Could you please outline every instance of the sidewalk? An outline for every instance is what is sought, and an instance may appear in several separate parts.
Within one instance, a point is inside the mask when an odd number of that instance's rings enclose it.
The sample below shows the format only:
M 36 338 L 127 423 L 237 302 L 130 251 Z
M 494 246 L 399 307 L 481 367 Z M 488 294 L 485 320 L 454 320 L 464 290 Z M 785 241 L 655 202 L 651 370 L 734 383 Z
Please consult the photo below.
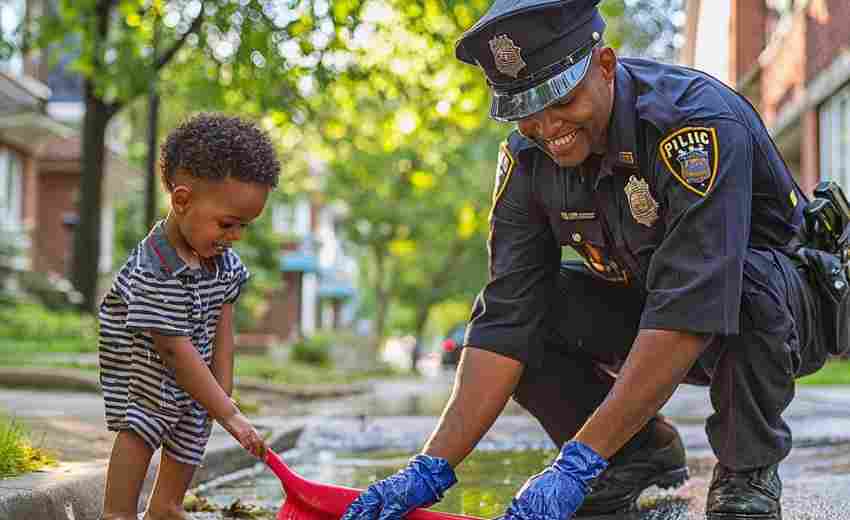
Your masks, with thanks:
M 16 387 L 0 387 L 0 409 L 27 426 L 34 444 L 47 450 L 62 462 L 57 466 L 17 478 L 0 480 L 0 520 L 93 520 L 98 518 L 102 503 L 106 469 L 114 434 L 105 429 L 103 405 L 95 375 L 73 370 L 30 370 L 1 368 L 0 381 Z M 368 385 L 327 385 L 298 388 L 282 388 L 257 382 L 239 385 L 240 395 L 248 400 L 265 402 L 263 409 L 268 416 L 256 416 L 251 418 L 254 425 L 267 436 L 270 447 L 279 453 L 292 448 L 304 427 L 305 419 L 280 417 L 283 408 L 296 412 L 299 408 L 292 405 L 298 400 L 324 398 L 361 393 L 369 389 Z M 193 486 L 257 464 L 220 426 L 215 425 L 205 456 L 204 463 L 196 475 Z M 152 464 L 144 493 L 149 492 L 156 470 L 156 464 Z M 30 387 L 53 388 L 59 386 L 58 390 L 37 390 Z
M 88 439 L 93 446 L 88 450 L 76 448 L 68 452 L 65 440 L 60 437 L 55 451 L 65 454 L 72 453 L 78 461 L 70 461 L 63 455 L 62 462 L 57 466 L 16 478 L 0 480 L 0 520 L 93 520 L 100 517 L 108 458 L 85 459 L 86 454 L 108 455 L 107 447 L 111 444 L 112 434 L 91 424 L 90 428 L 76 428 L 74 444 L 83 445 Z M 258 462 L 235 442 L 229 434 L 216 425 L 206 451 L 204 462 L 195 475 L 194 486 L 254 465 Z M 277 453 L 293 448 L 304 426 L 303 420 L 283 421 L 277 418 L 255 418 L 253 422 L 260 431 L 268 436 L 268 445 Z M 159 457 L 158 453 L 153 457 L 141 500 L 143 504 L 155 478 Z M 64 417 L 63 423 L 77 425 L 88 422 L 85 415 L 91 403 L 86 403 L 81 416 Z M 30 422 L 24 412 L 19 417 L 27 422 L 36 434 L 39 430 L 39 421 Z M 0 390 L 0 396 L 7 398 L 8 392 Z

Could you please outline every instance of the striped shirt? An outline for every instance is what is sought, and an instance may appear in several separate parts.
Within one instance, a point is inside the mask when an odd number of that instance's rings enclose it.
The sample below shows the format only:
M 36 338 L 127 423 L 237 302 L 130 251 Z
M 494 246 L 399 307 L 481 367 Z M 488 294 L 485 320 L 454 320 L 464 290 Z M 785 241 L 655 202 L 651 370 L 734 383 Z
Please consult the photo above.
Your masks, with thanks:
M 165 365 L 154 347 L 150 332 L 167 335 L 188 337 L 207 365 L 211 364 L 217 326 L 223 304 L 235 302 L 249 274 L 236 253 L 229 249 L 214 258 L 215 272 L 200 268 L 190 268 L 178 255 L 166 239 L 164 225 L 161 221 L 134 250 L 115 278 L 99 309 L 100 336 L 99 347 L 100 376 L 106 407 L 107 422 L 111 429 L 121 429 L 126 422 L 127 409 L 131 407 L 144 409 L 156 414 L 180 415 L 193 403 L 191 397 L 175 383 L 173 371 Z

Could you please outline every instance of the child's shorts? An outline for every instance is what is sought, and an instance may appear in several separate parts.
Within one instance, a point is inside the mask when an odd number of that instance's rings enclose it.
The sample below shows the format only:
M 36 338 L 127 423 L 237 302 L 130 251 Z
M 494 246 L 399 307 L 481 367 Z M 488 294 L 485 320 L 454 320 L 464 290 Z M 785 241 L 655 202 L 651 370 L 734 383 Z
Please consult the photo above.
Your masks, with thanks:
M 165 453 L 178 462 L 195 466 L 200 466 L 211 430 L 211 421 L 206 410 L 176 384 L 172 375 L 163 365 L 158 372 L 148 362 L 143 365 L 135 363 L 123 371 L 109 370 L 109 374 L 101 372 L 101 383 L 105 402 L 107 428 L 112 431 L 132 431 L 139 435 L 153 451 L 162 446 Z

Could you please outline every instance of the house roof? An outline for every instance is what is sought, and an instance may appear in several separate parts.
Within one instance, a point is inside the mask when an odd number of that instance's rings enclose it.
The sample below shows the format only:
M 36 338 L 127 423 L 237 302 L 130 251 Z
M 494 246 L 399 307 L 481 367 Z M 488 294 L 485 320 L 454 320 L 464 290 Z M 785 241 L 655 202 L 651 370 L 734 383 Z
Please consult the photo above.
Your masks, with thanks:
M 50 90 L 47 86 L 31 77 L 23 75 L 13 75 L 0 71 L 0 115 L 6 115 L 28 110 L 38 110 L 41 103 L 47 100 L 50 95 Z
M 47 116 L 44 112 L 44 103 L 50 95 L 50 89 L 42 83 L 25 75 L 11 75 L 0 71 L 0 141 L 5 141 L 34 155 L 45 140 L 69 136 L 73 134 L 73 129 Z

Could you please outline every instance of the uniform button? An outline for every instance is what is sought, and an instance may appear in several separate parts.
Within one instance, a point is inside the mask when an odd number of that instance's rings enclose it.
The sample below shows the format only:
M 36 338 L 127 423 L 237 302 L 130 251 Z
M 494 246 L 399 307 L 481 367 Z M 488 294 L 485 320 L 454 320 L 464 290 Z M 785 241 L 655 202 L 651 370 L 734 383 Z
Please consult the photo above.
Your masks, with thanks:
M 574 242 L 578 243 L 582 241 L 582 235 L 579 233 L 577 232 L 572 234 L 572 238 Z

